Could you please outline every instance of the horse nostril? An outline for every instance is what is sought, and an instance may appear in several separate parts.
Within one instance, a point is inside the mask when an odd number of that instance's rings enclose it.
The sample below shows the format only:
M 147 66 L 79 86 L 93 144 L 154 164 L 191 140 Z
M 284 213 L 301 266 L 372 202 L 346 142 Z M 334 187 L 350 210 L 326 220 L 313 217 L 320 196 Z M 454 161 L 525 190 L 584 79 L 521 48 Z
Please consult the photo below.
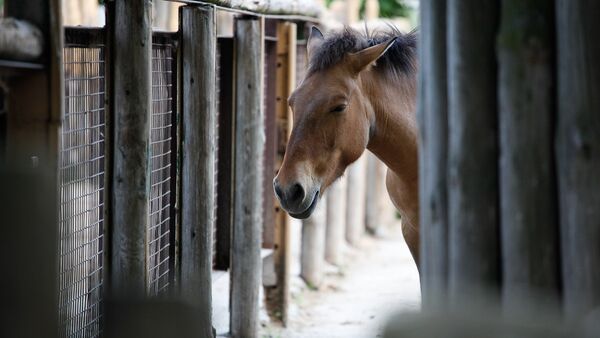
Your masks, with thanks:
M 276 180 L 273 184 L 275 193 L 279 198 L 282 198 L 283 196 L 283 192 L 280 186 Z
M 289 193 L 289 197 L 290 201 L 299 202 L 303 200 L 305 196 L 305 193 L 303 188 L 299 183 L 295 183 L 290 189 Z

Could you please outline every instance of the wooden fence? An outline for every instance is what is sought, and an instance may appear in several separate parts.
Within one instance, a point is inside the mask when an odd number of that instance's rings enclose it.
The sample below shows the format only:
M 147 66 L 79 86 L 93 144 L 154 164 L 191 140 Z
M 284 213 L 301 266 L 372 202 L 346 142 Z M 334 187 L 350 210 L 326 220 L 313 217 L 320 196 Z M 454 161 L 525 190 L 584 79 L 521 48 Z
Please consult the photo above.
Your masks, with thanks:
M 600 9 L 596 1 L 470 1 L 423 1 L 421 8 L 421 63 L 419 121 L 421 133 L 420 182 L 423 299 L 426 307 L 447 302 L 453 304 L 487 297 L 501 302 L 507 311 L 520 310 L 530 302 L 545 305 L 559 303 L 568 318 L 579 319 L 600 305 L 600 226 L 599 220 L 600 162 L 600 102 L 595 94 L 600 86 L 599 47 L 600 28 L 594 16 Z
M 194 324 L 201 336 L 212 336 L 211 301 L 211 272 L 214 268 L 231 272 L 231 335 L 250 338 L 258 334 L 259 290 L 262 286 L 262 248 L 272 251 L 274 283 L 268 286 L 274 308 L 285 322 L 289 292 L 289 241 L 287 216 L 276 206 L 270 185 L 285 146 L 290 124 L 286 99 L 294 85 L 297 24 L 304 28 L 303 19 L 255 15 L 247 11 L 234 17 L 235 36 L 217 37 L 216 7 L 199 3 L 181 7 L 178 32 L 152 32 L 149 1 L 107 2 L 105 28 L 62 28 L 59 21 L 46 31 L 64 39 L 49 40 L 44 60 L 49 66 L 33 64 L 4 71 L 17 74 L 10 100 L 37 117 L 18 120 L 11 109 L 2 124 L 7 153 L 3 158 L 56 169 L 58 249 L 58 291 L 59 335 L 66 337 L 101 337 L 114 316 L 106 310 L 116 301 L 174 298 L 195 313 Z M 29 109 L 24 86 L 33 79 L 23 68 L 38 69 L 38 76 L 55 80 L 53 93 L 39 92 L 58 105 Z M 16 17 L 29 18 L 25 9 L 10 0 L 7 13 Z M 61 112 L 52 119 L 44 119 L 47 107 Z M 27 133 L 34 135 L 39 130 L 49 133 L 24 142 Z M 35 119 L 43 127 L 36 129 L 30 123 Z M 44 9 L 39 16 L 55 18 Z
M 211 284 L 216 269 L 230 272 L 230 333 L 235 337 L 256 337 L 259 331 L 260 289 L 264 287 L 269 314 L 288 324 L 290 293 L 290 218 L 279 206 L 270 187 L 284 155 L 292 120 L 287 98 L 305 75 L 307 18 L 243 13 L 235 14 L 233 36 L 217 36 L 216 7 L 195 2 L 180 8 L 178 32 L 152 32 L 149 1 L 111 2 L 106 3 L 106 26 L 101 28 L 62 27 L 60 21 L 48 23 L 47 51 L 40 63 L 0 65 L 0 74 L 11 74 L 10 90 L 1 139 L 6 141 L 6 154 L 1 153 L 3 161 L 50 168 L 51 185 L 56 187 L 56 221 L 58 264 L 56 278 L 58 336 L 67 337 L 112 336 L 123 322 L 137 324 L 135 304 L 174 299 L 186 313 L 180 318 L 193 318 L 193 325 L 182 323 L 199 336 L 213 335 Z M 313 287 L 322 279 L 324 258 L 339 265 L 345 233 L 352 230 L 354 241 L 364 230 L 364 215 L 356 217 L 355 227 L 344 229 L 345 209 L 332 202 L 335 212 L 325 214 L 328 206 L 324 199 L 314 217 L 303 224 L 302 277 Z M 22 2 L 9 1 L 9 15 L 31 19 Z M 162 313 L 152 325 L 172 325 L 173 321 L 169 313 Z M 29 101 L 30 88 L 42 94 L 39 104 Z M 347 187 L 339 185 L 337 200 L 346 203 Z M 55 20 L 58 6 L 52 14 L 44 10 L 37 14 Z M 354 203 L 364 210 L 364 196 Z M 154 309 L 152 304 L 142 311 Z

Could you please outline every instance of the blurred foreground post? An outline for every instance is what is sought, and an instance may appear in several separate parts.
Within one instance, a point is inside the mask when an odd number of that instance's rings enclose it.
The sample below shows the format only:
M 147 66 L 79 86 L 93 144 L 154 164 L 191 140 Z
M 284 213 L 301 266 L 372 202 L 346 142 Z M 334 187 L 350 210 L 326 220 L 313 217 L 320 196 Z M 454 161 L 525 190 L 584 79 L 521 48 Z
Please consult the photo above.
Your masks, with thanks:
M 420 77 L 418 120 L 420 132 L 419 167 L 420 226 L 420 246 L 422 298 L 424 308 L 443 302 L 443 296 L 446 291 L 448 278 L 448 241 L 447 188 L 447 146 L 448 134 L 446 58 L 446 0 L 425 0 L 421 2 L 420 62 L 421 66 Z
M 478 299 L 491 289 L 498 290 L 500 277 L 499 252 L 498 205 L 497 133 L 496 68 L 495 41 L 498 17 L 498 0 L 449 0 L 448 5 L 448 118 L 449 123 L 448 158 L 448 206 L 449 228 L 448 238 L 449 262 L 449 294 L 451 301 L 467 297 Z
M 525 1 L 517 0 L 504 0 L 502 4 L 502 19 L 498 40 L 499 76 L 498 80 L 499 92 L 498 102 L 500 153 L 499 164 L 500 208 L 502 255 L 502 290 L 504 303 L 507 311 L 522 310 L 524 304 L 536 296 L 542 297 L 550 303 L 557 302 L 560 282 L 558 232 L 553 150 L 554 76 L 553 52 L 554 48 L 553 27 L 554 16 L 553 3 L 542 0 Z
M 569 0 L 558 0 L 556 8 L 557 22 L 557 39 L 558 99 L 556 147 L 559 202 L 560 209 L 563 292 L 566 313 L 576 318 L 600 305 L 600 95 L 600 27 L 598 16 L 600 9 L 600 2 L 592 0 L 573 1 Z
M 58 275 L 58 260 L 59 224 L 57 187 L 55 168 L 43 166 L 35 169 L 27 168 L 0 168 L 0 212 L 3 216 L 3 235 L 0 244 L 0 268 L 3 275 L 0 279 L 0 290 L 2 302 L 2 313 L 0 313 L 0 337 L 57 337 L 59 332 Z M 32 319 L 41 319 L 32 324 Z

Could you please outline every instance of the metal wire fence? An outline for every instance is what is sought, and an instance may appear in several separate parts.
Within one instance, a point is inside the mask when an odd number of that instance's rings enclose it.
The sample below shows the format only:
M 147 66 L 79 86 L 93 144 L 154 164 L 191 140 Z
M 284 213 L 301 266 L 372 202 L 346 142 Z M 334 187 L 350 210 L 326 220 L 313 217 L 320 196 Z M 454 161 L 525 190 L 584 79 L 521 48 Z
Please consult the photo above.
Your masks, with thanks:
M 157 295 L 167 291 L 171 280 L 171 266 L 172 235 L 174 199 L 174 183 L 176 179 L 174 173 L 174 162 L 176 158 L 175 137 L 176 126 L 174 122 L 176 117 L 176 97 L 173 93 L 176 81 L 175 70 L 175 48 L 172 42 L 165 41 L 153 42 L 152 55 L 152 111 L 150 127 L 151 185 L 149 204 L 148 229 L 148 290 L 151 295 Z
M 60 143 L 60 202 L 59 313 L 61 324 L 61 337 L 97 337 L 101 335 L 101 328 L 103 299 L 103 275 L 105 243 L 104 237 L 105 229 L 104 211 L 105 205 L 105 139 L 106 127 L 105 104 L 105 61 L 103 44 L 93 44 L 79 45 L 70 43 L 64 50 L 65 98 L 65 111 Z

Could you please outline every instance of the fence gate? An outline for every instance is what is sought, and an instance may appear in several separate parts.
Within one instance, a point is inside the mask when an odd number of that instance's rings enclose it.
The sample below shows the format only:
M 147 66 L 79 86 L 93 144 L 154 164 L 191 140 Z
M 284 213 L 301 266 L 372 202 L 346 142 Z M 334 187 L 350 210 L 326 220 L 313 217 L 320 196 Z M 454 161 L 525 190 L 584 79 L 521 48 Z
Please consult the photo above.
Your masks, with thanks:
M 64 119 L 60 140 L 60 212 L 59 305 L 61 329 L 61 335 L 67 337 L 98 337 L 101 333 L 103 283 L 104 279 L 105 243 L 106 151 L 105 141 L 107 126 L 105 103 L 105 58 L 104 29 L 67 29 L 65 36 L 64 61 L 65 91 L 65 104 Z

